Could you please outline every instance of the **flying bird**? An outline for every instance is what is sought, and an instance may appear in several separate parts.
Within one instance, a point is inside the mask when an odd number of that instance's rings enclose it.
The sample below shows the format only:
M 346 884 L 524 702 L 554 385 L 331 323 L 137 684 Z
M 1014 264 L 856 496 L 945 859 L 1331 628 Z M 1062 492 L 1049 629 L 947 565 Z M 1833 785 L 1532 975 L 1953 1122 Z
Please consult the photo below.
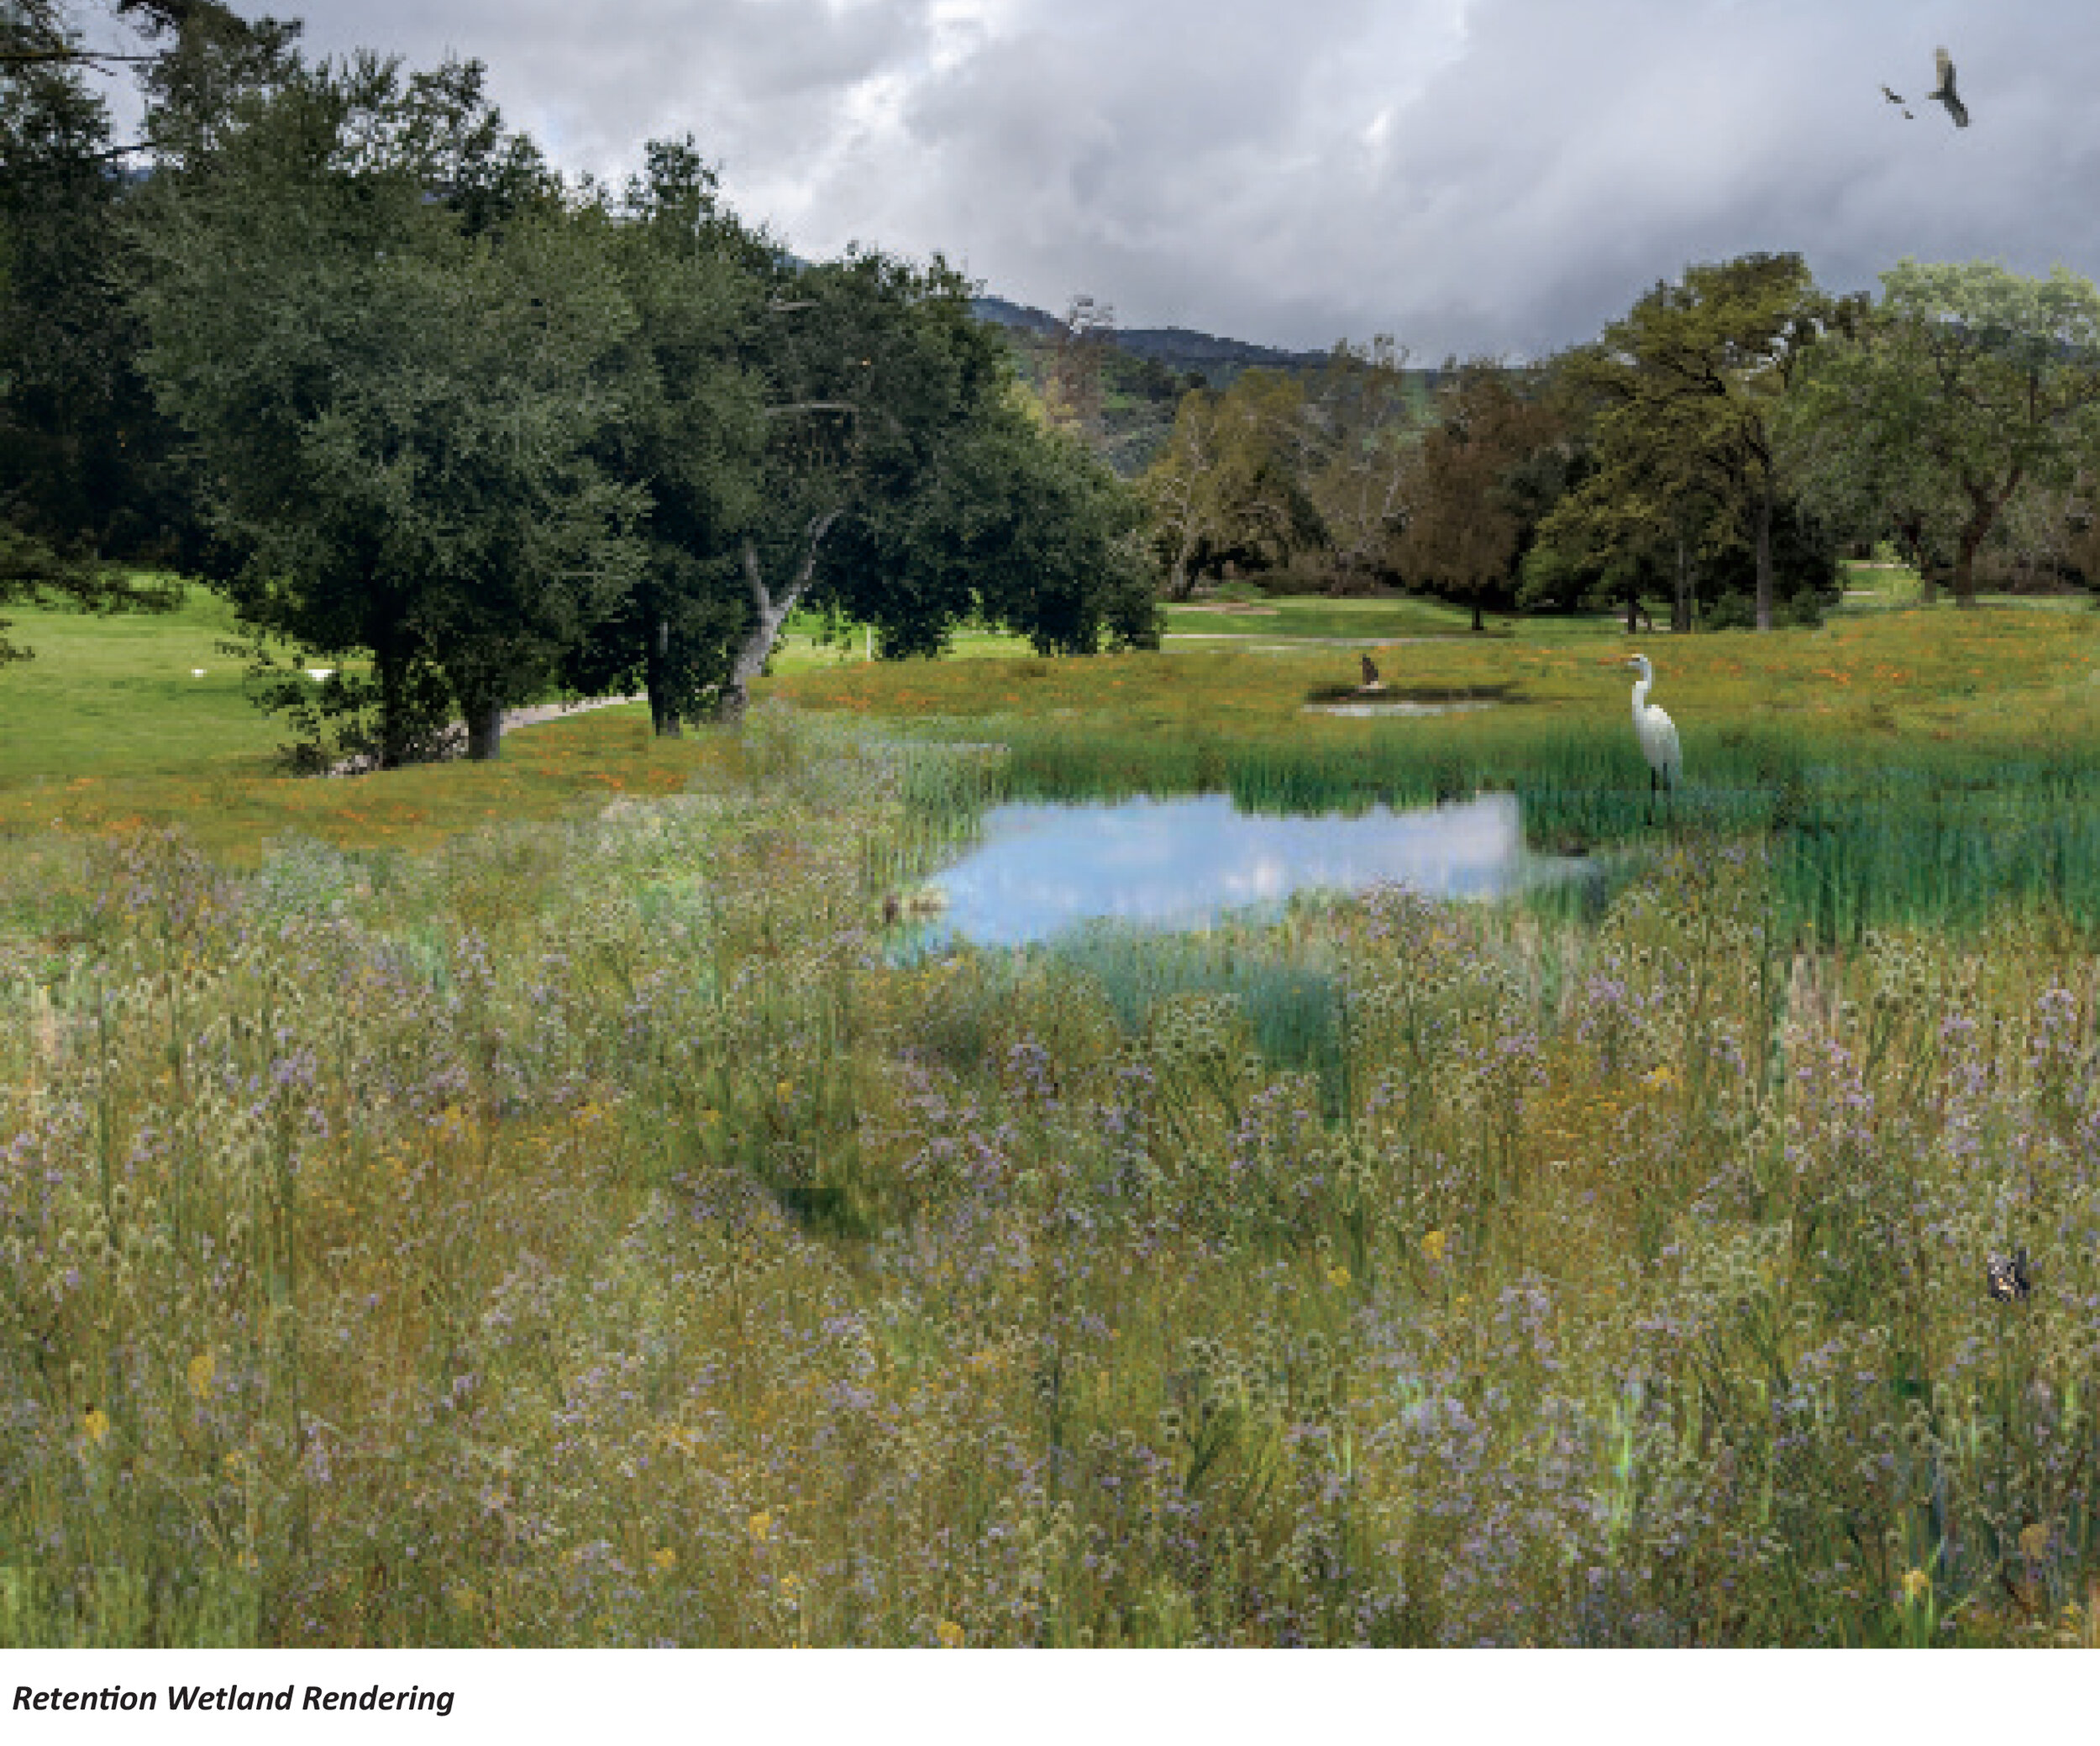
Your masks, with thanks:
M 1880 87 L 1887 101 L 1891 103 L 1901 107 L 1907 101 L 1884 84 Z
M 1634 654 L 1627 658 L 1627 665 L 1638 669 L 1639 677 L 1632 690 L 1632 710 L 1637 739 L 1651 772 L 1651 807 L 1656 789 L 1666 787 L 1674 793 L 1682 776 L 1682 758 L 1678 735 L 1671 717 L 1662 710 L 1646 702 L 1653 678 L 1651 664 L 1645 655 Z
M 1956 92 L 1954 66 L 1945 47 L 1936 48 L 1935 55 L 1939 87 L 1929 94 L 1929 101 L 1941 102 L 1957 127 L 1965 128 L 1969 124 L 1968 113 Z

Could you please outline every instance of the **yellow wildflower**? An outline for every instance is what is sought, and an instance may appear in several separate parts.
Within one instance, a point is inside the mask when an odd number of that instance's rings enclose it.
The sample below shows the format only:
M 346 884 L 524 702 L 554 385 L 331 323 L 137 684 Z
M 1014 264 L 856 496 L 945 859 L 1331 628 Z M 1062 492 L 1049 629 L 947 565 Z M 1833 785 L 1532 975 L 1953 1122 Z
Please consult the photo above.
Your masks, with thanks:
M 1425 1258 L 1431 1263 L 1440 1262 L 1445 1253 L 1446 1240 L 1445 1234 L 1440 1230 L 1431 1230 L 1423 1236 L 1420 1245 Z
M 778 1096 L 781 1101 L 785 1102 L 790 1099 L 792 1094 L 792 1084 L 789 1080 L 782 1079 L 778 1083 L 776 1088 Z
M 90 1408 L 84 1415 L 83 1429 L 91 1441 L 98 1445 L 103 1441 L 109 1429 L 110 1422 L 106 1413 L 97 1408 Z
M 199 1353 L 190 1361 L 187 1368 L 188 1384 L 193 1395 L 201 1402 L 208 1396 L 214 1376 L 216 1366 L 215 1355 L 208 1350 Z
M 748 1527 L 750 1536 L 754 1543 L 765 1544 L 769 1540 L 773 1521 L 770 1513 L 764 1510 L 753 1513 L 748 1519 Z
M 2019 1537 L 2019 1548 L 2024 1556 L 2030 1561 L 2040 1562 L 2046 1550 L 2050 1534 L 2046 1527 L 2039 1523 L 2032 1523 L 2023 1528 Z
M 1352 1277 L 1347 1266 L 1337 1265 L 1327 1269 L 1326 1278 L 1330 1286 L 1336 1289 L 1345 1288 L 1350 1284 Z
M 963 1628 L 957 1623 L 942 1619 L 937 1626 L 937 1635 L 942 1648 L 954 1649 L 963 1647 L 965 1639 Z
M 1658 1066 L 1645 1077 L 1645 1083 L 1652 1087 L 1660 1088 L 1674 1083 L 1675 1075 L 1667 1066 Z
M 1902 1588 L 1906 1603 L 1914 1605 L 1923 1601 L 1930 1591 L 1930 1579 L 1923 1570 L 1914 1568 L 1907 1572 L 1902 1579 Z
M 652 1560 L 659 1570 L 667 1572 L 675 1568 L 677 1562 L 677 1555 L 674 1549 L 668 1547 L 658 1548 L 652 1555 Z

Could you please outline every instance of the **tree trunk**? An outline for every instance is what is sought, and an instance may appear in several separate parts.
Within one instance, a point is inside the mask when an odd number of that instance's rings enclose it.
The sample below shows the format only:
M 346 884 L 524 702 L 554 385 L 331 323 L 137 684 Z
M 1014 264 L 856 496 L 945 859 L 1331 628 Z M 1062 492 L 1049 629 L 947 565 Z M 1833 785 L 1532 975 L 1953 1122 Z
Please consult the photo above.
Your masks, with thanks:
M 503 708 L 498 704 L 472 708 L 468 710 L 468 731 L 467 756 L 470 761 L 494 761 L 499 758 L 502 732 Z
M 1477 596 L 1472 604 L 1472 631 L 1477 633 L 1483 632 L 1484 627 L 1481 602 Z
M 405 762 L 407 731 L 406 658 L 392 647 L 375 648 L 375 664 L 381 695 L 377 766 L 382 771 L 400 768 Z
M 1973 519 L 1963 530 L 1959 538 L 1953 578 L 1957 608 L 1972 611 L 1977 606 L 1973 570 L 1975 556 L 1982 543 L 1987 525 Z
M 2022 469 L 2015 467 L 2003 492 L 1994 493 L 1987 487 L 1971 485 L 1966 487 L 1972 511 L 1959 537 L 1954 579 L 1958 607 L 1971 609 L 1976 606 L 1973 567 L 1975 556 L 2003 506 L 2020 482 Z
M 822 541 L 841 512 L 835 510 L 812 519 L 808 527 L 803 557 L 794 580 L 777 599 L 769 591 L 761 575 L 756 545 L 747 537 L 743 545 L 743 564 L 747 584 L 758 613 L 758 622 L 740 648 L 716 705 L 716 720 L 727 725 L 741 721 L 748 705 L 748 684 L 760 674 L 777 638 L 781 627 L 811 584 Z
M 1925 548 L 1923 519 L 1920 516 L 1897 518 L 1896 526 L 1903 552 L 1908 558 L 1919 579 L 1921 606 L 1930 606 L 1937 602 L 1937 582 L 1931 558 Z
M 1689 633 L 1692 627 L 1690 571 L 1688 545 L 1684 535 L 1680 532 L 1677 539 L 1676 586 L 1672 606 L 1672 630 L 1674 634 Z
M 1167 592 L 1168 600 L 1176 602 L 1185 601 L 1193 591 L 1194 579 L 1188 567 L 1196 550 L 1195 522 L 1193 514 L 1185 524 L 1176 554 L 1170 566 Z
M 669 622 L 660 611 L 655 621 L 654 633 L 647 642 L 645 686 L 650 705 L 654 733 L 657 737 L 682 737 L 681 716 L 669 700 Z
M 1773 627 L 1774 588 L 1772 548 L 1772 526 L 1773 516 L 1773 485 L 1769 469 L 1764 472 L 1756 507 L 1756 623 L 1758 632 L 1770 632 Z

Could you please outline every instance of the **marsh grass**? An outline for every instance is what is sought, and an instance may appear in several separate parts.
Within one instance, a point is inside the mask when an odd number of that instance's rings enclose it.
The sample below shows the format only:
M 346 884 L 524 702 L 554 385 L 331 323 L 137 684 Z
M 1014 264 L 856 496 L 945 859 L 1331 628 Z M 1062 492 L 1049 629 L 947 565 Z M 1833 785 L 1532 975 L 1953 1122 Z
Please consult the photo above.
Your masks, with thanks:
M 2100 921 L 2100 703 L 2089 615 L 2008 608 L 1847 620 L 1765 647 L 1746 633 L 1646 643 L 1663 667 L 1656 696 L 1672 709 L 1685 745 L 1686 786 L 1658 807 L 1626 721 L 1627 683 L 1619 654 L 1579 627 L 1556 648 L 1551 627 L 1525 626 L 1529 644 L 1390 648 L 1380 658 L 1394 695 L 1495 698 L 1495 711 L 1437 718 L 1336 720 L 1301 714 L 1304 700 L 1352 691 L 1354 653 L 1127 656 L 1099 663 L 984 663 L 967 670 L 916 663 L 784 680 L 780 690 L 805 707 L 900 720 L 922 734 L 997 738 L 1011 748 L 995 788 L 998 798 L 1068 800 L 1223 791 L 1248 810 L 1310 812 L 1431 804 L 1497 789 L 1518 795 L 1530 847 L 1558 855 L 1647 849 L 1675 834 L 1769 836 L 1786 914 L 1835 941 L 1877 926 L 1924 923 L 1980 928 L 2002 904 L 2050 908 L 2085 929 Z

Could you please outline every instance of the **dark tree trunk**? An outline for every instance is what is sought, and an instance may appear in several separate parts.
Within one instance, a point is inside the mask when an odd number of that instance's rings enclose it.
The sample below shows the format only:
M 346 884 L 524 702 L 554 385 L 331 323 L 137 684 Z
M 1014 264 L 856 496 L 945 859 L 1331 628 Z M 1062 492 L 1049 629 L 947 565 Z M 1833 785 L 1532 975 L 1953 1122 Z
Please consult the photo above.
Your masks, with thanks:
M 467 711 L 468 739 L 466 754 L 470 761 L 493 761 L 499 758 L 502 732 L 503 710 L 501 705 L 491 705 L 470 709 Z
M 680 715 L 669 700 L 669 620 L 659 614 L 656 620 L 654 636 L 647 641 L 645 688 L 648 695 L 654 735 L 662 737 L 682 737 Z
M 1966 486 L 1971 512 L 1959 537 L 1954 575 L 1957 607 L 1972 609 L 1975 606 L 1974 558 L 2002 508 L 2019 484 L 2022 474 L 2016 468 L 2002 493 L 1994 493 L 1987 487 Z
M 1774 589 L 1772 545 L 1772 527 L 1774 510 L 1772 479 L 1767 469 L 1763 475 L 1756 511 L 1756 623 L 1758 632 L 1770 632 L 1773 627 Z
M 1472 632 L 1478 633 L 1485 631 L 1481 602 L 1477 597 L 1472 604 Z
M 1933 564 L 1925 547 L 1922 517 L 1916 516 L 1898 516 L 1896 526 L 1902 548 L 1919 576 L 1921 605 L 1929 606 L 1937 603 L 1937 580 Z
M 1953 575 L 1956 606 L 1961 609 L 1974 609 L 1976 606 L 1974 573 L 1975 555 L 1982 543 L 1982 533 L 1972 525 L 1964 528 L 1959 540 Z
M 406 761 L 407 733 L 406 684 L 407 659 L 396 648 L 383 647 L 375 648 L 375 664 L 381 695 L 377 767 L 386 771 L 401 768 Z
M 1674 596 L 1672 604 L 1672 628 L 1673 633 L 1686 634 L 1692 630 L 1692 602 L 1691 574 L 1688 543 L 1681 532 L 1677 538 L 1677 560 Z

